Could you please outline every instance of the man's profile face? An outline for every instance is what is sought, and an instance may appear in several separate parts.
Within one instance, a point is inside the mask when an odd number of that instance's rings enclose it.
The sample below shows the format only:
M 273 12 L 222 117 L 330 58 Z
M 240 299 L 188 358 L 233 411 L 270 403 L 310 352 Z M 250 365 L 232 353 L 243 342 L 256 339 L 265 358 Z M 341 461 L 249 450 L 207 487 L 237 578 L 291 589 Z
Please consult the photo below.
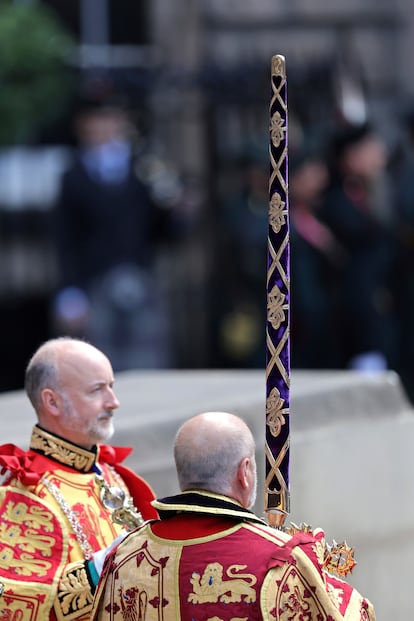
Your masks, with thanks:
M 59 366 L 60 382 L 61 388 L 58 392 L 61 406 L 60 421 L 62 433 L 66 439 L 86 448 L 90 449 L 95 444 L 107 441 L 115 433 L 112 419 L 114 410 L 119 407 L 119 402 L 112 387 L 114 382 L 112 368 L 107 358 L 99 350 L 91 350 L 78 355 L 71 355 L 61 361 Z

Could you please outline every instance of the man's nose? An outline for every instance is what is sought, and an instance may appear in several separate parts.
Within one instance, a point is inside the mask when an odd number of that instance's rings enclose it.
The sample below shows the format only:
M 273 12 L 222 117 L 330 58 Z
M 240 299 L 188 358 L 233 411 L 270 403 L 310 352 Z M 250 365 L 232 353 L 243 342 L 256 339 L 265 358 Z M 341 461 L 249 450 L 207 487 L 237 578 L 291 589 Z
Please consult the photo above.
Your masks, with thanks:
M 116 409 L 119 407 L 120 403 L 113 389 L 109 388 L 107 395 L 107 406 L 111 409 Z

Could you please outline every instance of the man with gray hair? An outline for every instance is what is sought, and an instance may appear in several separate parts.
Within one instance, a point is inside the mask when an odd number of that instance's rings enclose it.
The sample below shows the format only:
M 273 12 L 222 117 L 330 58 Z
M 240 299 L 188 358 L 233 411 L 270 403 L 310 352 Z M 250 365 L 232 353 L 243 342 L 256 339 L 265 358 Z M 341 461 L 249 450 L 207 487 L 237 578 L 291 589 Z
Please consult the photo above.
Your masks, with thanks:
M 26 392 L 36 412 L 37 422 L 32 431 L 29 451 L 10 444 L 0 446 L 0 469 L 5 478 L 0 488 L 0 510 L 2 518 L 0 529 L 0 618 L 27 621 L 65 620 L 76 621 L 89 621 L 99 565 L 106 549 L 126 531 L 118 511 L 127 510 L 138 518 L 140 511 L 143 519 L 156 517 L 156 511 L 149 503 L 155 496 L 149 485 L 121 463 L 132 450 L 105 445 L 114 432 L 113 417 L 119 403 L 114 391 L 114 379 L 111 364 L 102 352 L 84 341 L 63 337 L 47 341 L 35 352 L 27 367 L 25 379 Z
M 327 574 L 323 562 L 324 541 L 322 530 L 313 533 L 300 531 L 292 535 L 271 528 L 250 510 L 255 500 L 256 482 L 255 443 L 250 430 L 241 418 L 227 412 L 206 412 L 189 419 L 178 431 L 173 448 L 181 494 L 152 502 L 161 520 L 148 523 L 129 534 L 107 557 L 95 597 L 92 621 L 158 620 L 171 621 L 204 620 L 208 621 L 275 620 L 286 621 L 296 619 L 371 621 L 376 618 L 372 605 L 348 584 Z

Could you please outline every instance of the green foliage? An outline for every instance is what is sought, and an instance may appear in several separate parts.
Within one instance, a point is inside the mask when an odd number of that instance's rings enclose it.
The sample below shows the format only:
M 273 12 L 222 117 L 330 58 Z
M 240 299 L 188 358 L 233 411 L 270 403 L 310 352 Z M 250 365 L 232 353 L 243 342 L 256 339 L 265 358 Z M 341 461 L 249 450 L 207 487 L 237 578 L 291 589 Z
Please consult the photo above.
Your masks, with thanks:
M 0 144 L 23 143 L 32 139 L 39 127 L 57 118 L 67 100 L 71 87 L 70 73 L 68 69 L 68 60 L 73 48 L 73 42 L 53 14 L 40 4 L 13 4 L 0 0 Z

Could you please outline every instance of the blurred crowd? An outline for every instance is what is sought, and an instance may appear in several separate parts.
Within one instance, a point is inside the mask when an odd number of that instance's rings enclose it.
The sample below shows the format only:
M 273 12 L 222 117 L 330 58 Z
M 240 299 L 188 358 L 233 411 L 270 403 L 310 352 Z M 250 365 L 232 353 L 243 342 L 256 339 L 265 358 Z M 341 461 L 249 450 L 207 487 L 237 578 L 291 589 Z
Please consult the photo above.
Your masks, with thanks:
M 407 115 L 404 120 L 404 133 L 401 141 L 391 149 L 375 126 L 368 122 L 357 124 L 341 123 L 323 140 L 302 140 L 290 147 L 289 168 L 291 315 L 291 367 L 305 369 L 351 369 L 363 372 L 374 372 L 392 369 L 399 373 L 409 396 L 414 397 L 414 341 L 411 321 L 414 311 L 414 115 Z M 264 335 L 246 327 L 255 315 L 264 322 L 262 293 L 265 287 L 264 263 L 266 250 L 263 234 L 267 226 L 266 164 L 252 157 L 246 166 L 245 185 L 237 200 L 232 200 L 225 208 L 224 226 L 234 242 L 228 257 L 237 256 L 233 263 L 239 270 L 239 283 L 232 277 L 228 306 L 233 306 L 233 314 L 244 312 L 244 341 L 227 327 L 231 340 L 227 345 L 227 364 L 237 363 L 237 343 L 244 342 L 246 357 L 252 366 L 261 366 L 265 350 Z M 231 313 L 223 313 L 223 323 L 227 322 Z M 239 217 L 235 226 L 234 210 L 238 210 Z M 255 293 L 246 300 L 246 289 Z
M 57 265 L 46 300 L 31 308 L 32 323 L 26 305 L 16 309 L 1 308 L 6 344 L 8 333 L 17 359 L 16 332 L 37 325 L 38 331 L 25 341 L 25 357 L 44 339 L 61 333 L 89 339 L 110 357 L 116 371 L 140 368 L 265 368 L 266 276 L 269 162 L 266 147 L 250 150 L 235 160 L 225 186 L 216 194 L 215 217 L 203 218 L 213 208 L 208 203 L 189 208 L 184 185 L 175 186 L 140 147 L 136 125 L 120 99 L 83 99 L 73 117 L 74 144 L 61 176 L 54 207 L 42 231 Z M 326 138 L 292 140 L 289 149 L 290 264 L 291 286 L 291 367 L 306 369 L 349 369 L 372 372 L 393 369 L 399 373 L 409 396 L 414 399 L 414 334 L 411 328 L 414 300 L 414 116 L 406 115 L 401 139 L 390 148 L 377 127 L 367 121 L 358 124 L 340 123 Z M 18 388 L 24 362 L 21 350 L 14 377 L 4 375 L 1 390 Z M 184 255 L 184 265 L 174 272 L 173 262 L 189 239 L 196 253 Z M 198 347 L 204 351 L 196 360 L 179 354 Z M 183 295 L 186 281 L 196 280 L 202 274 L 190 296 Z M 160 259 L 165 251 L 166 262 L 160 279 Z M 157 173 L 164 183 L 151 183 Z
M 398 364 L 396 313 L 396 292 L 393 280 L 398 248 L 395 214 L 390 213 L 391 204 L 386 176 L 387 160 L 385 145 L 373 128 L 366 124 L 358 126 L 340 128 L 330 141 L 324 159 L 308 154 L 293 160 L 291 176 L 292 246 L 292 363 L 296 367 L 345 368 L 374 371 L 394 367 Z

